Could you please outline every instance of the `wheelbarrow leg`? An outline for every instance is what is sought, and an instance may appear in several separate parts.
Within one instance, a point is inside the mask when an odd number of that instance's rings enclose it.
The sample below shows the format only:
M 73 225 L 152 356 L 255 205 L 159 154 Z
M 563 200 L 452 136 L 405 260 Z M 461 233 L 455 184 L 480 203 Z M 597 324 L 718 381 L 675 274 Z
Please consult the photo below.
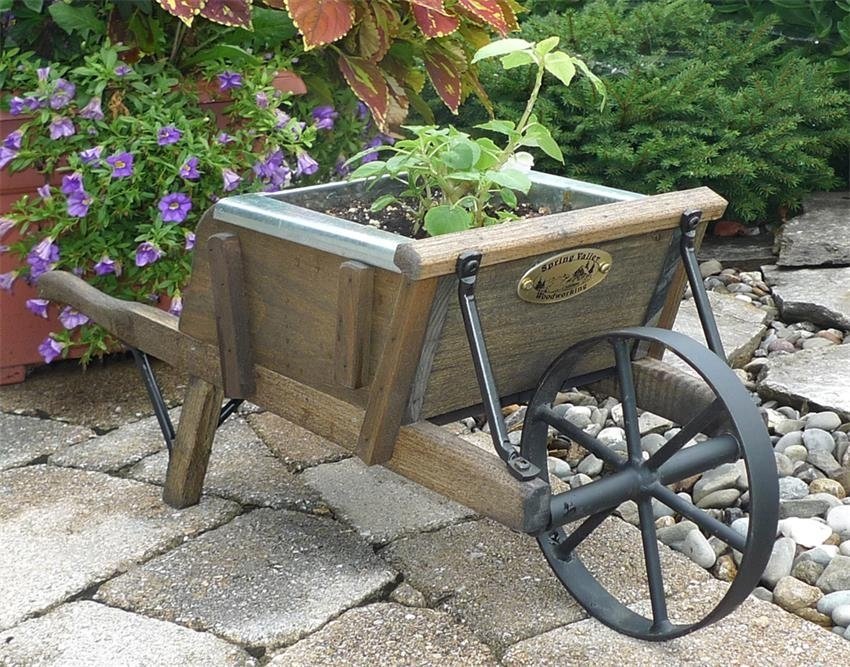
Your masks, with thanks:
M 219 421 L 222 401 L 224 397 L 222 389 L 194 376 L 189 379 L 176 436 L 169 460 L 166 477 L 163 499 L 170 506 L 180 509 L 196 504 L 200 498 L 211 450 L 212 443 Z

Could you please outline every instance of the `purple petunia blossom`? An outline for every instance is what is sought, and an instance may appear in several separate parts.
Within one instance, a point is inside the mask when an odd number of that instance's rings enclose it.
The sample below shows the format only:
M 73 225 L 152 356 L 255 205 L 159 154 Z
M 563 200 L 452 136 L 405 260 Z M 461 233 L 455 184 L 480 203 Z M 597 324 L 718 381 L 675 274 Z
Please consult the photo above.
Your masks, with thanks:
M 70 216 L 77 217 L 84 217 L 88 214 L 89 208 L 92 202 L 92 197 L 83 189 L 81 188 L 69 194 L 67 200 L 67 211 Z
M 13 159 L 18 155 L 18 150 L 10 149 L 5 146 L 0 145 L 0 170 L 4 167 Z
M 96 164 L 100 159 L 104 147 L 99 145 L 92 148 L 81 151 L 79 155 L 84 165 L 89 165 Z
M 185 241 L 184 248 L 185 250 L 190 251 L 194 249 L 196 240 L 196 234 L 192 232 L 188 232 L 185 237 Z
M 307 175 L 311 175 L 317 172 L 319 168 L 318 163 L 305 151 L 298 153 L 295 174 L 296 176 Z
M 8 135 L 3 141 L 3 146 L 10 149 L 16 150 L 20 150 L 22 146 L 22 140 L 23 134 L 21 130 L 15 130 Z
M 92 97 L 91 99 L 84 108 L 80 110 L 79 115 L 84 118 L 91 120 L 104 120 L 104 114 L 101 105 L 101 101 L 99 97 Z
M 112 168 L 112 178 L 115 179 L 127 177 L 131 176 L 133 172 L 133 154 L 126 152 L 118 153 L 107 158 L 106 161 Z
M 115 75 L 119 77 L 124 77 L 128 75 L 133 72 L 132 68 L 127 64 L 122 62 L 117 65 L 114 70 Z
M 26 308 L 35 315 L 47 319 L 48 317 L 48 307 L 50 302 L 45 299 L 28 299 L 25 303 Z
M 162 221 L 179 224 L 184 221 L 192 207 L 191 199 L 186 194 L 177 192 L 168 194 L 161 199 L 158 204 L 158 208 L 162 216 Z
M 285 161 L 282 150 L 276 150 L 268 155 L 266 158 L 255 163 L 252 168 L 258 180 L 266 185 L 266 190 L 277 190 L 288 186 L 291 180 L 291 171 Z
M 65 306 L 59 313 L 59 319 L 65 329 L 71 330 L 75 328 L 83 325 L 89 322 L 90 320 L 87 316 L 74 309 L 69 306 Z
M 24 98 L 23 104 L 26 111 L 35 111 L 46 106 L 46 99 L 34 96 L 28 96 Z
M 43 82 L 47 81 L 50 71 L 50 67 L 45 67 L 36 69 L 38 81 Z
M 107 255 L 103 255 L 99 261 L 94 266 L 95 274 L 99 276 L 118 273 L 115 260 L 111 259 Z
M 275 129 L 280 129 L 284 127 L 288 124 L 291 119 L 289 115 L 279 109 L 275 109 L 274 112 L 276 119 Z
M 357 119 L 361 121 L 367 120 L 370 116 L 370 112 L 369 108 L 366 104 L 359 100 L 357 102 L 356 113 Z
M 49 128 L 51 140 L 56 140 L 65 137 L 74 135 L 76 130 L 71 120 L 63 117 L 57 117 L 51 122 Z
M 331 105 L 323 105 L 314 108 L 311 113 L 312 116 L 315 122 L 315 128 L 322 130 L 329 130 L 333 129 L 335 120 L 339 115 Z
M 391 145 L 395 143 L 395 139 L 388 135 L 379 133 L 366 142 L 364 148 L 376 148 L 384 144 Z M 378 157 L 378 153 L 377 151 L 371 152 L 363 156 L 362 161 L 364 163 L 375 161 Z
M 168 312 L 173 315 L 179 316 L 182 312 L 183 306 L 182 297 L 178 295 L 173 297 Z
M 83 189 L 82 174 L 78 171 L 73 172 L 73 173 L 63 176 L 60 189 L 63 194 L 68 195 L 76 191 Z
M 11 291 L 12 286 L 17 277 L 16 271 L 10 271 L 5 273 L 0 274 L 0 289 L 6 291 Z
M 224 91 L 241 87 L 243 83 L 241 74 L 231 71 L 225 71 L 218 74 L 219 86 L 219 90 Z
M 197 168 L 199 161 L 197 157 L 192 156 L 188 158 L 184 164 L 180 167 L 179 173 L 181 177 L 187 180 L 197 180 L 202 175 Z
M 51 269 L 59 259 L 60 255 L 59 247 L 53 241 L 52 237 L 47 237 L 31 249 L 27 256 L 27 262 L 30 267 L 30 275 L 34 280 Z
M 49 183 L 45 183 L 45 184 L 37 188 L 37 192 L 39 196 L 43 199 L 47 200 L 52 198 L 51 187 Z
M 76 90 L 76 86 L 63 78 L 60 78 L 55 81 L 53 93 L 49 98 L 49 105 L 51 109 L 58 110 L 64 108 L 73 100 Z
M 157 133 L 157 143 L 161 146 L 173 144 L 177 142 L 182 137 L 182 132 L 173 125 L 167 125 L 159 129 Z
M 38 347 L 38 351 L 46 363 L 49 364 L 63 354 L 64 346 L 53 338 L 49 336 L 42 341 L 42 342 Z
M 264 92 L 260 91 L 255 94 L 255 102 L 258 107 L 266 110 L 269 106 L 269 100 L 268 95 Z
M 155 245 L 149 242 L 143 242 L 136 248 L 135 262 L 136 266 L 141 267 L 155 263 L 157 261 L 163 256 L 163 252 Z
M 236 172 L 228 168 L 223 168 L 221 171 L 223 183 L 223 188 L 226 193 L 237 188 L 242 179 Z
M 225 132 L 221 132 L 216 138 L 216 141 L 221 144 L 226 144 L 231 142 L 235 140 L 233 136 L 230 135 Z
M 11 115 L 20 115 L 24 110 L 24 105 L 25 101 L 22 97 L 15 96 L 10 99 L 9 105 L 9 111 Z

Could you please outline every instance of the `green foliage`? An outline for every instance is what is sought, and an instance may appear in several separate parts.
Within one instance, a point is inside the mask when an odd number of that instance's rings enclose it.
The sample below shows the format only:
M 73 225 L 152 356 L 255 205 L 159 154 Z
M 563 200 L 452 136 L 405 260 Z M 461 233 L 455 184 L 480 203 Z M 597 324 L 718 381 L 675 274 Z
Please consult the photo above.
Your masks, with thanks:
M 598 92 L 585 83 L 566 88 L 552 87 L 543 91 L 536 113 L 565 153 L 566 167 L 550 160 L 547 169 L 648 194 L 708 185 L 730 200 L 730 214 L 750 224 L 773 216 L 779 207 L 796 208 L 806 193 L 839 185 L 829 159 L 850 146 L 850 95 L 834 86 L 828 66 L 800 56 L 775 60 L 781 40 L 771 36 L 772 21 L 752 25 L 720 20 L 712 6 L 699 0 L 660 0 L 635 4 L 616 0 L 597 0 L 574 12 L 527 17 L 521 35 L 530 41 L 554 33 L 586 60 L 605 83 L 609 102 L 600 114 Z M 496 102 L 496 114 L 501 118 L 518 118 L 534 84 L 532 78 L 490 67 L 482 72 L 482 82 Z M 485 117 L 484 109 L 469 104 L 460 117 L 463 125 L 472 127 Z

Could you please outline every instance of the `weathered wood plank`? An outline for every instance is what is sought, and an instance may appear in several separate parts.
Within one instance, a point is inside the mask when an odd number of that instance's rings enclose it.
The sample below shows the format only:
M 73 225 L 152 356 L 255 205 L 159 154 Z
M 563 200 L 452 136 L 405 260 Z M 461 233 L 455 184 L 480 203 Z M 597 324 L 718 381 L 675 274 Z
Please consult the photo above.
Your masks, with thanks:
M 339 278 L 334 375 L 334 381 L 345 387 L 356 389 L 368 383 L 371 346 L 372 316 L 374 269 L 360 262 L 348 261 L 340 265 Z
M 419 358 L 437 285 L 437 280 L 409 281 L 405 280 L 400 289 L 393 310 L 393 317 L 388 329 L 385 345 L 377 368 L 371 384 L 364 422 L 359 438 L 358 455 L 366 464 L 383 463 L 389 459 L 404 416 Z
M 207 243 L 212 271 L 211 283 L 224 393 L 231 398 L 247 399 L 255 391 L 254 368 L 250 339 L 249 315 L 245 298 L 243 265 L 239 239 L 235 234 L 222 233 L 211 236 Z

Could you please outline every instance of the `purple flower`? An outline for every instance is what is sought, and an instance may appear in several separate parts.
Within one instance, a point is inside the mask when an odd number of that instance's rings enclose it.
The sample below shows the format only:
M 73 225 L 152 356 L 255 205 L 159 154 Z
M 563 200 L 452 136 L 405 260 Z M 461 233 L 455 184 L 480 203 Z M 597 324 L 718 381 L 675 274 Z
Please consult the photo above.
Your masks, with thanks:
M 314 119 L 316 128 L 322 130 L 329 130 L 333 129 L 335 120 L 338 116 L 338 113 L 334 110 L 333 106 L 327 105 L 322 105 L 314 108 L 311 113 Z
M 15 270 L 0 274 L 0 289 L 7 291 L 11 291 L 12 286 L 17 277 Z
M 99 145 L 92 148 L 81 151 L 79 155 L 84 165 L 91 165 L 97 163 L 100 159 L 103 147 Z
M 344 179 L 350 173 L 351 169 L 346 160 L 344 156 L 340 155 L 337 159 L 334 169 L 335 174 Z
M 231 142 L 235 140 L 233 136 L 230 135 L 225 132 L 221 132 L 216 138 L 217 142 L 221 144 L 226 144 Z
M 13 228 L 15 224 L 13 220 L 6 218 L 0 218 L 0 240 Z
M 356 110 L 357 119 L 361 121 L 367 120 L 370 116 L 370 112 L 369 108 L 366 104 L 359 100 L 358 99 Z
M 66 195 L 69 195 L 79 190 L 83 190 L 82 174 L 78 171 L 72 173 L 62 177 L 61 192 Z
M 45 183 L 45 184 L 37 188 L 37 192 L 39 196 L 43 199 L 47 200 L 52 198 L 51 187 L 49 183 Z
M 196 234 L 190 231 L 186 233 L 185 239 L 184 250 L 190 251 L 194 249 L 196 240 Z
M 24 105 L 25 101 L 22 97 L 15 96 L 10 99 L 9 105 L 9 110 L 10 114 L 15 115 L 20 115 L 24 110 Z
M 89 208 L 92 202 L 92 197 L 82 188 L 69 194 L 67 198 L 67 211 L 70 216 L 83 218 L 88 214 Z
M 101 101 L 99 97 L 92 97 L 91 99 L 84 108 L 80 110 L 79 115 L 84 118 L 91 120 L 104 120 L 104 114 L 101 105 Z
M 162 216 L 163 222 L 182 223 L 186 218 L 188 213 L 192 207 L 191 199 L 187 195 L 178 192 L 168 194 L 161 199 L 158 204 L 158 208 Z
M 45 299 L 28 299 L 25 303 L 26 308 L 35 315 L 47 319 L 48 317 L 48 309 L 49 301 Z
M 51 123 L 49 127 L 50 137 L 52 140 L 56 140 L 60 138 L 74 135 L 76 132 L 74 125 L 70 119 L 62 117 L 56 117 Z
M 46 67 L 42 68 L 37 68 L 37 75 L 38 81 L 43 82 L 47 81 L 50 71 L 50 67 Z
M 274 112 L 276 119 L 275 129 L 280 129 L 284 127 L 288 124 L 291 119 L 290 116 L 279 109 L 275 109 Z
M 295 173 L 296 176 L 305 175 L 311 175 L 317 172 L 319 167 L 318 163 L 304 150 L 297 155 L 297 163 Z
M 49 364 L 63 354 L 64 346 L 53 338 L 49 336 L 42 341 L 42 342 L 38 347 L 38 351 L 46 363 Z
M 111 274 L 117 274 L 116 264 L 115 260 L 111 259 L 107 255 L 103 255 L 99 261 L 94 266 L 95 274 L 99 276 Z
M 55 83 L 53 93 L 49 99 L 50 108 L 56 110 L 61 109 L 68 105 L 73 99 L 75 94 L 76 86 L 63 78 L 58 78 Z
M 136 248 L 135 262 L 136 266 L 141 267 L 152 264 L 159 260 L 163 255 L 162 251 L 155 245 L 148 242 L 143 242 Z
M 237 188 L 242 179 L 236 172 L 228 168 L 223 168 L 221 171 L 223 183 L 223 188 L 226 193 Z
M 258 107 L 263 109 L 267 109 L 269 105 L 269 99 L 266 93 L 261 91 L 255 94 L 255 101 Z
M 77 327 L 84 325 L 90 321 L 87 316 L 74 309 L 69 306 L 65 306 L 59 313 L 59 319 L 65 329 L 71 330 Z
M 376 148 L 384 144 L 391 145 L 395 143 L 395 139 L 388 135 L 379 133 L 367 141 L 364 148 Z M 377 151 L 371 152 L 363 156 L 362 161 L 364 163 L 374 161 L 378 158 L 378 153 Z
M 255 163 L 252 168 L 256 176 L 262 183 L 266 184 L 266 190 L 276 190 L 287 186 L 291 180 L 291 171 L 285 161 L 282 150 L 276 150 L 268 155 L 266 158 Z
M 131 67 L 125 63 L 121 62 L 115 67 L 114 72 L 116 76 L 120 77 L 124 77 L 128 75 L 133 72 Z
M 112 178 L 114 179 L 128 177 L 132 175 L 133 171 L 133 154 L 126 152 L 118 153 L 107 158 L 106 161 L 112 168 Z
M 4 147 L 17 151 L 21 149 L 22 145 L 22 140 L 23 134 L 21 130 L 16 130 L 12 132 L 4 139 L 3 144 Z
M 46 101 L 42 98 L 34 96 L 28 96 L 23 100 L 24 108 L 28 111 L 35 111 L 46 106 Z
M 241 74 L 231 71 L 225 71 L 218 74 L 219 86 L 219 90 L 224 91 L 241 87 L 243 84 Z
M 197 168 L 199 162 L 198 158 L 193 156 L 188 158 L 184 164 L 180 167 L 179 173 L 181 177 L 187 180 L 197 180 L 201 175 Z
M 157 143 L 161 146 L 173 144 L 177 142 L 182 137 L 182 132 L 173 125 L 167 125 L 159 129 L 157 135 Z
M 51 269 L 59 259 L 60 255 L 59 247 L 53 241 L 52 237 L 46 237 L 29 251 L 27 258 L 27 262 L 30 267 L 30 275 L 34 280 Z
M 5 146 L 0 145 L 0 169 L 4 168 L 8 163 L 18 155 L 18 151 L 13 149 L 8 148 Z
M 182 312 L 183 306 L 182 297 L 178 295 L 173 297 L 168 312 L 179 317 Z

